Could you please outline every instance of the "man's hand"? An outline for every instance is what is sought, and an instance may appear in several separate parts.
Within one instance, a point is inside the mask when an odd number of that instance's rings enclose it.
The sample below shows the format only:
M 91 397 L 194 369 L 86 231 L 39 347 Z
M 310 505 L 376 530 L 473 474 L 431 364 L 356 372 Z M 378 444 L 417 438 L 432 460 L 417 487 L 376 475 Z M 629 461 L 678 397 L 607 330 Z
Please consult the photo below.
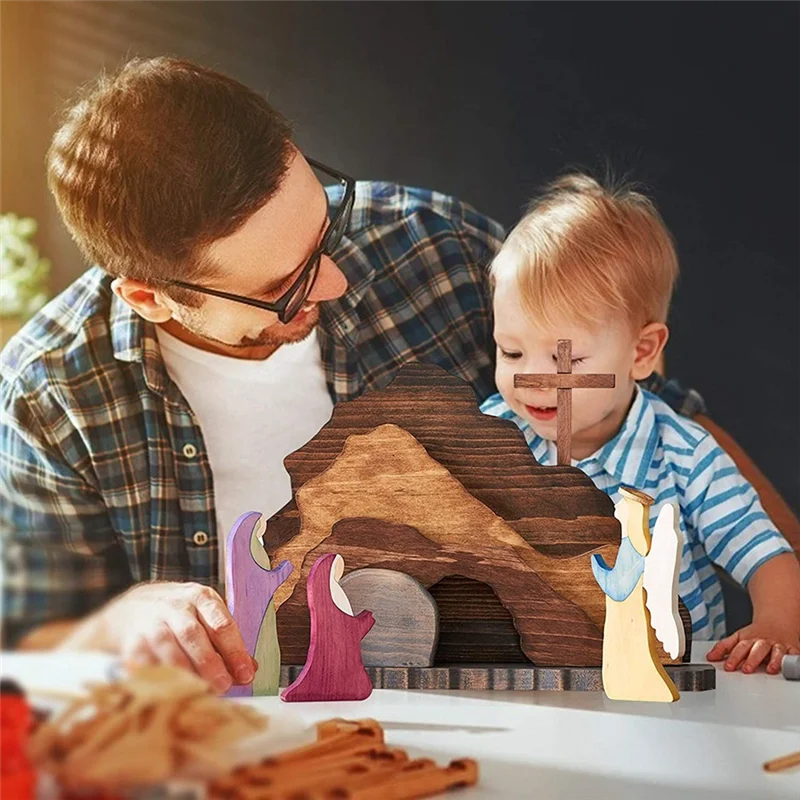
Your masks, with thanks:
M 223 693 L 234 683 L 247 684 L 253 680 L 255 663 L 246 650 L 240 631 L 219 594 L 214 590 L 196 583 L 153 582 L 134 586 L 81 623 L 61 644 L 62 649 L 89 649 L 109 651 L 121 656 L 127 664 L 164 663 L 192 670 L 210 682 L 218 692 Z
M 740 668 L 745 673 L 753 673 L 762 663 L 767 662 L 766 671 L 770 674 L 776 674 L 780 671 L 782 658 L 787 654 L 800 655 L 800 639 L 797 632 L 783 622 L 756 622 L 741 629 L 717 643 L 707 654 L 708 661 L 721 661 L 726 659 L 724 667 L 727 671 L 734 671 Z

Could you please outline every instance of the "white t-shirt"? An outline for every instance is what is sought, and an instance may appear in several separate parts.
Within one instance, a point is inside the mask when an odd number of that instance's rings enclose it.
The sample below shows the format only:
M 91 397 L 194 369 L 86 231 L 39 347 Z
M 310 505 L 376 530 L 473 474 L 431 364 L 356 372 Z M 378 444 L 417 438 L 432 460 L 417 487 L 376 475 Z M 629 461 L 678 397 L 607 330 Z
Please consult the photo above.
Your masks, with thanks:
M 268 519 L 291 499 L 291 482 L 283 463 L 284 458 L 308 442 L 331 417 L 333 404 L 327 388 L 316 330 L 302 342 L 282 346 L 265 360 L 238 359 L 201 350 L 179 340 L 155 326 L 166 368 L 193 410 L 202 431 L 213 476 L 220 559 L 220 582 L 224 582 L 224 545 L 227 535 L 237 518 L 248 511 L 258 511 Z

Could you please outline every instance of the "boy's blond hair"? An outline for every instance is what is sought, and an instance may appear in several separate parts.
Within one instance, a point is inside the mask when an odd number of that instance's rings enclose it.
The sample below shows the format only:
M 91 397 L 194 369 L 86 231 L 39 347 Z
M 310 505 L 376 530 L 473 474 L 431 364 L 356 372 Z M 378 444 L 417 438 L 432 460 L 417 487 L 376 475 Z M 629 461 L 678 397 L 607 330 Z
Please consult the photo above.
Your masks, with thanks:
M 576 173 L 564 176 L 549 184 L 529 206 L 525 215 L 509 235 L 490 268 L 493 282 L 500 276 L 511 276 L 516 282 L 523 305 L 540 325 L 551 328 L 564 320 L 593 327 L 622 315 L 635 330 L 651 322 L 665 322 L 679 267 L 672 237 L 651 200 L 628 185 L 606 186 L 585 174 Z

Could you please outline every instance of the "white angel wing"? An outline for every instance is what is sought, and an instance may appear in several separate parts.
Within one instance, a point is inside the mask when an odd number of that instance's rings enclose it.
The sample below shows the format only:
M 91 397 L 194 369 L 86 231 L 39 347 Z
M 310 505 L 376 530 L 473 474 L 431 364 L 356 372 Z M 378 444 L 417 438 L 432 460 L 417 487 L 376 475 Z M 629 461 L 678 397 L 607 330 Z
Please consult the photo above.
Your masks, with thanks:
M 684 654 L 686 645 L 683 625 L 678 608 L 678 591 L 681 545 L 682 539 L 675 515 L 680 512 L 673 504 L 667 503 L 661 510 L 654 527 L 651 549 L 645 560 L 643 586 L 646 591 L 646 604 L 651 616 L 651 624 L 658 639 L 672 658 L 677 659 Z

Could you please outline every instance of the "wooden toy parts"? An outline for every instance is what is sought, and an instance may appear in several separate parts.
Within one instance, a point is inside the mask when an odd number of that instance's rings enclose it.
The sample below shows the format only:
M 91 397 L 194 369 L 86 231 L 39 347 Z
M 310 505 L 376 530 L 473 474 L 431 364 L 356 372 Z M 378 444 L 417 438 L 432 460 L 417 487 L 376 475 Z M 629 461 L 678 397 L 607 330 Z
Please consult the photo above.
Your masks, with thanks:
M 668 505 L 661 511 L 654 534 L 659 540 L 658 546 L 651 547 L 648 519 L 648 510 L 653 501 L 647 494 L 622 486 L 622 498 L 616 505 L 615 513 L 622 527 L 622 543 L 613 569 L 608 567 L 600 554 L 592 556 L 592 566 L 596 579 L 606 595 L 606 615 L 603 648 L 603 688 L 608 697 L 615 700 L 629 700 L 671 702 L 679 698 L 679 692 L 658 659 L 655 643 L 656 636 L 675 653 L 681 652 L 684 645 L 682 623 L 677 613 L 677 573 L 680 553 L 679 534 L 674 525 L 674 512 Z
M 310 570 L 307 586 L 311 628 L 311 636 L 306 663 L 298 678 L 280 694 L 284 701 L 295 702 L 363 700 L 370 695 L 373 687 L 361 658 L 361 641 L 374 625 L 374 618 L 368 610 L 354 617 L 348 598 L 339 584 L 344 568 L 343 558 L 336 554 L 328 554 L 318 559 Z
M 409 575 L 392 570 L 366 568 L 353 571 L 342 577 L 341 586 L 345 591 L 355 614 L 367 608 L 375 617 L 375 625 L 361 642 L 362 659 L 365 666 L 432 666 L 438 640 L 438 612 L 436 604 L 428 591 L 416 580 Z
M 280 674 L 280 650 L 277 636 L 275 610 L 272 600 L 274 593 L 294 570 L 289 560 L 282 562 L 273 570 L 261 540 L 265 527 L 262 515 L 257 512 L 248 512 L 241 516 L 233 526 L 226 539 L 226 594 L 228 607 L 242 634 L 247 650 L 256 660 L 259 666 L 252 684 L 232 687 L 227 694 L 233 696 L 274 695 L 278 693 Z
M 312 564 L 323 554 L 340 552 L 351 570 L 369 567 L 395 570 L 411 575 L 428 589 L 457 574 L 490 587 L 471 606 L 476 619 L 510 615 L 515 646 L 536 665 L 601 665 L 604 596 L 594 580 L 587 555 L 599 551 L 611 559 L 617 552 L 619 536 L 611 501 L 582 471 L 569 467 L 542 467 L 535 461 L 520 429 L 512 422 L 481 414 L 470 386 L 437 367 L 412 363 L 405 365 L 389 386 L 336 406 L 331 419 L 311 441 L 284 460 L 292 481 L 294 500 L 269 520 L 264 544 L 273 560 L 290 559 L 297 569 L 275 594 L 283 664 L 303 664 L 309 644 L 304 584 Z M 477 625 L 470 643 L 474 663 L 487 663 L 487 641 Z M 435 597 L 440 606 L 448 605 L 447 592 Z M 440 613 L 440 641 L 446 631 Z
M 578 388 L 615 388 L 615 378 L 614 374 L 572 374 L 572 340 L 563 339 L 557 341 L 557 374 L 518 374 L 514 376 L 514 388 L 548 389 L 557 388 L 557 464 L 562 465 L 571 465 L 572 402 L 571 391 Z
M 310 636 L 306 586 L 312 565 L 323 555 L 341 554 L 350 570 L 391 570 L 409 575 L 429 591 L 439 611 L 439 636 L 431 666 L 376 665 L 368 669 L 380 686 L 421 685 L 443 688 L 517 688 L 544 680 L 556 688 L 599 688 L 606 600 L 594 577 L 589 555 L 596 552 L 613 564 L 621 541 L 611 499 L 580 470 L 569 466 L 541 466 L 534 459 L 522 433 L 513 422 L 482 414 L 470 386 L 438 367 L 411 362 L 402 367 L 390 385 L 336 406 L 331 419 L 312 440 L 284 460 L 292 482 L 293 500 L 269 520 L 263 542 L 273 563 L 288 558 L 296 569 L 275 594 L 284 679 L 295 677 L 308 656 Z M 695 685 L 707 689 L 715 674 L 712 666 L 697 667 L 711 676 Z M 438 671 L 441 666 L 449 669 L 444 679 Z M 407 611 L 402 597 L 397 612 Z M 585 669 L 596 668 L 596 680 Z
M 650 550 L 645 559 L 643 581 L 646 597 L 646 606 L 651 616 L 651 625 L 657 638 L 672 658 L 678 658 L 684 654 L 686 647 L 686 638 L 683 623 L 679 613 L 678 596 L 682 537 L 679 526 L 680 509 L 674 504 L 666 503 L 662 508 L 656 520 Z
M 296 798 L 335 798 L 342 800 L 414 800 L 439 794 L 455 788 L 475 785 L 478 780 L 478 766 L 473 759 L 455 759 L 446 767 L 440 767 L 430 758 L 411 759 L 405 750 L 389 746 L 385 741 L 383 728 L 373 720 L 350 721 L 333 718 L 317 725 L 317 739 L 314 743 L 269 757 L 257 764 L 243 765 L 229 774 L 215 780 L 209 787 L 211 797 L 229 800 L 253 800 L 266 797 L 285 800 Z

